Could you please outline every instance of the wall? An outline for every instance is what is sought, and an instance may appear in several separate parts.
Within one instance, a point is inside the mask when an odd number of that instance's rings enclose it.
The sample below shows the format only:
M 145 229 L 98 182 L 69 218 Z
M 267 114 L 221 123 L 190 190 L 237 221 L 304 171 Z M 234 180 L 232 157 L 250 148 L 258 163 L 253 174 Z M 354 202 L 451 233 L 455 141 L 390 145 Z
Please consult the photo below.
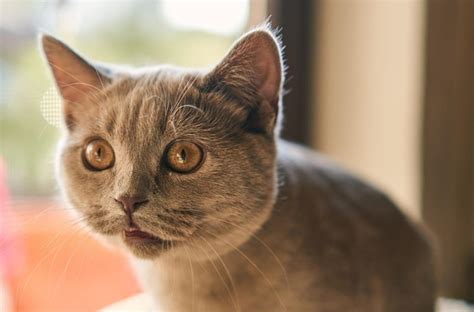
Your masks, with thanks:
M 337 160 L 341 164 L 376 184 L 390 193 L 397 202 L 410 214 L 416 217 L 420 216 L 420 144 L 423 73 L 424 3 L 420 0 L 386 1 L 344 1 L 322 0 L 315 8 L 317 16 L 315 52 L 317 59 L 314 66 L 315 84 L 313 90 L 313 100 L 318 106 L 313 112 L 313 146 Z

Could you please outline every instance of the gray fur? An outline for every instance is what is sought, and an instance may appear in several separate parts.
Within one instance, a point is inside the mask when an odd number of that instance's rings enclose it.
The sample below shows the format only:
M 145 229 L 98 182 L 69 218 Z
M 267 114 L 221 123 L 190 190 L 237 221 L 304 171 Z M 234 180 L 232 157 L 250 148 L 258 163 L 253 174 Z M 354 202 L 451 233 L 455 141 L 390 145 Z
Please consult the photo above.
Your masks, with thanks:
M 316 153 L 278 139 L 282 85 L 284 76 L 280 46 L 271 30 L 260 28 L 246 35 L 235 45 L 221 63 L 209 72 L 163 67 L 135 70 L 104 70 L 84 61 L 74 62 L 67 46 L 48 36 L 43 37 L 44 50 L 59 89 L 63 93 L 65 117 L 68 129 L 60 148 L 58 174 L 65 196 L 91 230 L 129 252 L 145 289 L 163 311 L 389 311 L 424 312 L 433 311 L 435 294 L 431 248 L 419 226 L 408 220 L 384 194 L 347 173 Z M 199 143 L 206 150 L 206 158 L 200 170 L 190 174 L 179 174 L 166 167 L 162 159 L 167 144 L 176 139 L 186 139 Z M 141 194 L 150 200 L 133 214 L 134 222 L 144 231 L 166 240 L 166 244 L 128 244 L 121 238 L 127 223 L 126 215 L 114 198 L 122 194 Z M 81 154 L 84 144 L 90 137 L 102 137 L 113 147 L 116 158 L 113 168 L 97 172 L 88 170 L 82 163 Z M 76 91 L 69 86 L 85 80 L 90 88 Z M 69 75 L 53 70 L 67 67 Z

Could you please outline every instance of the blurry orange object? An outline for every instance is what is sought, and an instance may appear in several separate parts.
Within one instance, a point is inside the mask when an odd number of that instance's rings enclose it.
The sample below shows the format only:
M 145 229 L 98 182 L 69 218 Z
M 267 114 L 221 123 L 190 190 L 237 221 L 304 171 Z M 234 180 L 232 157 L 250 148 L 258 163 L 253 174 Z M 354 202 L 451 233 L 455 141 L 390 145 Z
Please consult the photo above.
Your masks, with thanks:
M 18 258 L 21 252 L 21 247 L 13 232 L 13 224 L 15 220 L 10 207 L 9 202 L 10 200 L 9 193 L 6 181 L 6 164 L 0 156 L 0 278 L 8 279 L 15 273 L 18 266 L 19 259 Z
M 16 311 L 94 311 L 138 292 L 139 288 L 129 267 L 126 258 L 121 253 L 106 247 L 88 234 L 82 225 L 69 216 L 63 207 L 51 201 L 27 200 L 14 203 L 14 210 L 16 214 L 16 234 L 24 243 L 24 257 L 21 272 L 15 276 L 10 287 L 13 294 L 13 302 Z
M 9 193 L 6 180 L 6 164 L 0 156 L 0 310 L 5 311 L 10 311 L 12 307 L 9 285 L 10 285 L 9 281 L 13 280 L 21 262 L 21 245 L 14 235 L 12 228 L 14 221 L 14 217 L 10 209 L 9 200 Z

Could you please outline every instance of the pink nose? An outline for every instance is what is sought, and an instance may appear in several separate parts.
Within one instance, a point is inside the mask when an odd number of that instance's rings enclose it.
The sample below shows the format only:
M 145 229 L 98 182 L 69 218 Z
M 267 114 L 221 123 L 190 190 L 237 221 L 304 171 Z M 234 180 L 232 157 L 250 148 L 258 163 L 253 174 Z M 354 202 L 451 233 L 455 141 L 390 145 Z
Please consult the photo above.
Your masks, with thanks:
M 122 208 L 124 209 L 126 213 L 130 214 L 132 213 L 139 208 L 139 207 L 148 202 L 148 201 L 145 196 L 137 195 L 130 196 L 128 195 L 121 195 L 114 199 L 116 200 L 116 201 L 122 204 Z

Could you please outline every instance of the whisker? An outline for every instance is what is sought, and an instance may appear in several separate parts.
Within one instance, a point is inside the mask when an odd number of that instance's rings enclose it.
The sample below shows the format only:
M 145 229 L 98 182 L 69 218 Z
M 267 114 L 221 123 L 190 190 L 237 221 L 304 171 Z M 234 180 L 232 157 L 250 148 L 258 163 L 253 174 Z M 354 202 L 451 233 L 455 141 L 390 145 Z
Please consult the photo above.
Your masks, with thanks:
M 204 248 L 203 248 L 198 244 L 194 246 L 196 246 L 199 248 L 206 257 L 213 267 L 216 273 L 217 273 L 225 288 L 229 297 L 233 304 L 235 309 L 236 309 L 237 306 L 233 297 L 232 294 L 231 290 L 227 284 L 224 278 L 212 259 L 205 250 Z M 202 235 L 198 238 L 203 239 Z M 240 310 L 235 310 L 238 311 Z
M 277 291 L 273 284 L 269 279 L 257 265 L 243 252 L 237 247 L 210 232 L 210 231 L 205 230 L 207 233 L 213 236 L 218 240 L 222 241 L 225 244 L 229 246 L 236 251 L 260 274 L 261 274 L 264 279 L 269 285 L 273 291 L 283 310 L 285 311 L 287 310 L 285 305 L 281 297 Z
M 76 244 L 75 248 L 70 254 L 58 279 L 57 280 L 55 287 L 52 293 L 53 295 L 53 297 L 55 297 L 58 291 L 60 285 L 64 279 L 67 272 L 69 268 L 71 262 L 73 258 L 77 253 L 77 252 L 84 242 L 84 239 L 83 239 L 78 242 L 76 242 Z
M 280 259 L 275 253 L 269 245 L 267 244 L 255 234 L 249 230 L 241 226 L 224 219 L 221 219 L 214 216 L 206 216 L 214 219 L 217 221 L 226 223 L 237 228 L 244 233 L 249 235 L 259 242 L 274 258 L 284 275 L 286 286 L 287 284 L 287 291 L 289 291 L 289 281 L 288 274 L 283 264 Z
M 191 280 L 192 296 L 191 311 L 194 311 L 195 303 L 195 292 L 194 294 L 195 288 L 194 282 L 195 278 L 194 275 L 194 271 L 190 256 L 187 249 L 185 245 L 183 245 L 185 251 L 187 255 L 188 261 L 191 271 Z
M 230 281 L 231 285 L 234 295 L 235 299 L 231 298 L 233 302 L 235 310 L 236 311 L 241 311 L 239 299 L 237 293 L 235 284 L 231 274 L 227 266 L 222 258 L 211 244 L 202 236 L 201 237 L 201 238 L 209 247 L 214 253 L 222 265 Z
M 69 232 L 69 237 L 65 238 L 62 242 L 53 247 L 52 248 L 52 244 L 56 242 L 63 235 L 65 231 L 70 230 L 69 229 L 64 229 L 55 235 L 48 243 L 45 247 L 41 248 L 42 250 L 46 250 L 46 254 L 39 260 L 33 268 L 28 274 L 28 275 L 23 283 L 18 284 L 17 289 L 18 296 L 17 299 L 17 304 L 21 302 L 27 288 L 33 276 L 41 266 L 53 253 L 56 255 L 65 243 L 70 240 L 73 236 L 74 232 Z M 53 264 L 53 261 L 49 262 Z
M 175 108 L 168 121 L 171 125 L 176 135 L 175 120 L 176 116 L 181 109 L 181 104 L 184 99 L 185 99 L 186 95 L 186 94 L 198 78 L 198 75 L 195 75 L 192 79 L 188 81 L 182 89 L 177 99 L 175 106 Z M 178 88 L 179 89 L 181 89 L 181 85 L 184 80 L 185 77 L 183 77 L 180 82 Z

